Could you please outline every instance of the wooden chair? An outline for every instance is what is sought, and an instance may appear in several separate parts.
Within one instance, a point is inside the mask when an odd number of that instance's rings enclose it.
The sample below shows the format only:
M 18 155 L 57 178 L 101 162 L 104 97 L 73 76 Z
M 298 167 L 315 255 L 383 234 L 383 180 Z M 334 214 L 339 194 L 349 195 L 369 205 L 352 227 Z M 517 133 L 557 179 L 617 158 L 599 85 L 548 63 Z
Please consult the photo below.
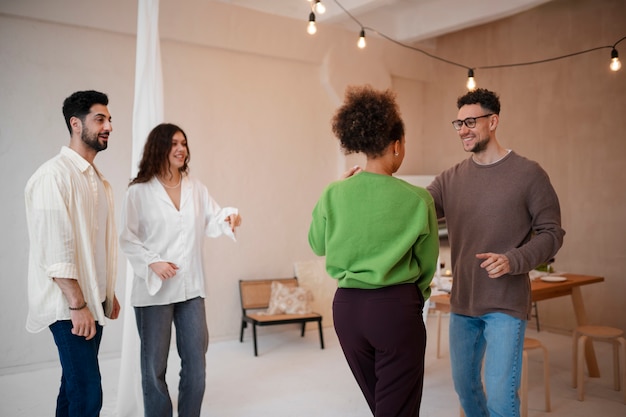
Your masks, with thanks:
M 531 318 L 535 317 L 536 328 L 537 332 L 540 332 L 540 323 L 539 318 L 538 305 L 536 301 L 532 302 L 532 307 Z
M 585 351 L 587 340 L 598 340 L 612 343 L 613 347 L 614 389 L 620 391 L 620 370 L 621 372 L 621 385 L 625 385 L 623 388 L 624 398 L 624 403 L 626 403 L 626 339 L 624 337 L 624 333 L 621 329 L 605 326 L 584 325 L 576 327 L 573 334 L 572 386 L 577 389 L 577 397 L 579 401 L 584 401 L 584 383 Z M 621 371 L 620 368 L 619 351 L 620 345 L 623 353 Z
M 544 383 L 545 409 L 546 413 L 551 411 L 550 396 L 550 376 L 548 352 L 545 346 L 543 346 L 539 340 L 531 338 L 525 338 L 524 341 L 522 367 L 521 385 L 519 390 L 520 402 L 520 413 L 521 417 L 527 417 L 528 413 L 528 351 L 535 349 L 541 349 L 543 353 Z
M 301 324 L 301 337 L 304 337 L 306 322 L 317 322 L 319 331 L 321 349 L 324 349 L 324 345 L 322 327 L 322 317 L 319 313 L 297 314 L 277 314 L 269 315 L 263 313 L 269 306 L 272 282 L 276 281 L 288 287 L 297 287 L 298 283 L 297 278 L 282 278 L 278 279 L 246 280 L 239 280 L 239 285 L 242 314 L 240 334 L 240 342 L 243 342 L 243 333 L 248 324 L 252 324 L 252 328 L 254 351 L 254 355 L 258 357 L 257 338 L 257 326 L 263 326 L 289 324 Z
M 437 323 L 436 346 L 436 357 L 439 359 L 441 356 L 441 345 L 442 323 L 442 314 L 446 313 L 450 313 L 449 295 L 437 295 L 430 298 L 430 299 L 434 304 L 433 308 L 436 312 L 437 316 Z

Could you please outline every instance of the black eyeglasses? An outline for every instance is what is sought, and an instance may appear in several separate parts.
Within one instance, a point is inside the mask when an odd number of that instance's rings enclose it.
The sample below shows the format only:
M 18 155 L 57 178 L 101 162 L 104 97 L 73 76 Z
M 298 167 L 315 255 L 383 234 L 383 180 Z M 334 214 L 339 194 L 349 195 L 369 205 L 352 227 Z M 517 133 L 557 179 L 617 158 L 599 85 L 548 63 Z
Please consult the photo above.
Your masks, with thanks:
M 452 124 L 455 130 L 459 131 L 462 127 L 464 123 L 468 128 L 474 128 L 476 125 L 476 121 L 477 119 L 487 117 L 493 115 L 493 113 L 490 113 L 485 115 L 476 117 L 469 117 L 463 120 L 456 120 L 452 121 Z

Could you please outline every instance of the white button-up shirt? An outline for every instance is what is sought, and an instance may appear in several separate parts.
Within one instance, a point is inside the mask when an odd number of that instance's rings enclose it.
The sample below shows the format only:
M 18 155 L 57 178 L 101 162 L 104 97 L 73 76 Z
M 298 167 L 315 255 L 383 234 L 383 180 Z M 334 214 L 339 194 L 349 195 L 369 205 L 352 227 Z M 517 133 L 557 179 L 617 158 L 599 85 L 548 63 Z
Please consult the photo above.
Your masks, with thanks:
M 25 189 L 25 204 L 30 243 L 28 280 L 29 310 L 26 327 L 29 332 L 38 332 L 59 320 L 70 320 L 69 305 L 59 286 L 54 282 L 53 278 L 77 279 L 88 307 L 100 325 L 105 325 L 105 316 L 110 314 L 113 304 L 117 270 L 117 236 L 114 218 L 113 193 L 109 184 L 95 167 L 70 148 L 64 146 L 58 155 L 42 165 L 29 180 Z
M 147 182 L 131 185 L 127 191 L 122 214 L 123 227 L 120 236 L 120 244 L 134 271 L 134 277 L 131 295 L 131 305 L 136 306 L 163 305 L 188 300 L 199 296 L 206 297 L 202 256 L 204 237 L 215 237 L 225 234 L 234 239 L 229 223 L 224 220 L 231 214 L 237 213 L 237 209 L 229 207 L 221 209 L 209 194 L 207 188 L 196 179 L 187 176 L 182 179 L 181 190 L 180 211 L 175 207 L 163 186 L 154 178 Z M 170 262 L 178 266 L 177 275 L 164 281 L 153 272 L 149 265 L 160 261 Z

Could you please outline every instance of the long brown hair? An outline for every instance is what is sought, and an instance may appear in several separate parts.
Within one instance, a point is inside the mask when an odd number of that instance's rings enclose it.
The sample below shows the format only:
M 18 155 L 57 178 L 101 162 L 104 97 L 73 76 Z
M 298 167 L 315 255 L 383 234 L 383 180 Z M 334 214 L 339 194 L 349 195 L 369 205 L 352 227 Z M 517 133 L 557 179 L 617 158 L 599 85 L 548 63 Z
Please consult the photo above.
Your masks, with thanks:
M 188 173 L 188 163 L 190 159 L 190 152 L 187 141 L 187 137 L 184 131 L 176 125 L 168 123 L 162 123 L 153 128 L 149 134 L 144 147 L 142 158 L 139 164 L 139 170 L 137 176 L 131 181 L 129 185 L 148 182 L 155 176 L 170 171 L 169 154 L 172 147 L 172 138 L 177 132 L 181 132 L 185 139 L 185 146 L 187 150 L 187 155 L 184 164 L 179 170 L 182 176 Z

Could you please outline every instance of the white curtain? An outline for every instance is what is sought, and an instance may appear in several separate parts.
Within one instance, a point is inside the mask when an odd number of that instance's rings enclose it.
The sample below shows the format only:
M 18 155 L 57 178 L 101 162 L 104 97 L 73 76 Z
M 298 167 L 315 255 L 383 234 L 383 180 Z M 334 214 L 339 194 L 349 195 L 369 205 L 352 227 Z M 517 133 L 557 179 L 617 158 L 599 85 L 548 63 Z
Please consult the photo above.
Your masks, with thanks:
M 158 24 L 159 16 L 159 0 L 138 0 L 138 11 L 135 82 L 133 117 L 133 128 L 131 170 L 132 178 L 136 175 L 144 144 L 148 134 L 152 128 L 163 121 L 163 86 Z M 140 368 L 139 339 L 137 333 L 133 309 L 130 303 L 130 298 L 133 276 L 132 268 L 127 264 L 125 299 L 122 306 L 124 314 L 122 348 L 116 412 L 117 417 L 140 417 L 144 415 L 141 385 Z

